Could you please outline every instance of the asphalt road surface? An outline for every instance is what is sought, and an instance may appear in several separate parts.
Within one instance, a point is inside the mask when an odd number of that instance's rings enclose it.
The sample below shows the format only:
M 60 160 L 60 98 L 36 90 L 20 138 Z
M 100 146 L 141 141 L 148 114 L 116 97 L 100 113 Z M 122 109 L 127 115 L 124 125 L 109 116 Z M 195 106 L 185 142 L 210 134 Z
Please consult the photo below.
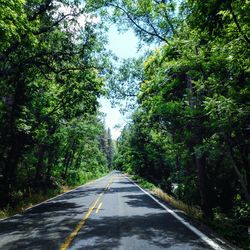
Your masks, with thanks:
M 70 249 L 125 249 L 145 250 L 166 249 L 230 249 L 214 238 L 205 234 L 191 225 L 187 220 L 183 221 L 180 211 L 175 211 L 153 197 L 146 193 L 121 173 L 114 171 L 108 175 L 92 183 L 85 185 L 39 205 L 30 209 L 19 215 L 0 221 L 0 250 L 47 249 L 45 250 L 53 249 L 63 250 Z

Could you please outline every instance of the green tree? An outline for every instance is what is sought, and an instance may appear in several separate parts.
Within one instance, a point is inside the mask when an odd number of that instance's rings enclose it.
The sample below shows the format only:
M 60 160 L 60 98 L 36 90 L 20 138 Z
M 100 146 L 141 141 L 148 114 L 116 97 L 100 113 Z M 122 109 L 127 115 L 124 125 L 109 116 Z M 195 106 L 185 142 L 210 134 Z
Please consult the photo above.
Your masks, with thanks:
M 31 0 L 26 2 L 19 1 L 15 3 L 11 1 L 3 1 L 4 10 L 0 12 L 1 22 L 1 31 L 4 38 L 0 48 L 0 81 L 1 91 L 0 114 L 1 120 L 0 124 L 1 152 L 0 167 L 3 177 L 1 185 L 1 192 L 3 196 L 2 205 L 11 201 L 11 194 L 22 187 L 24 183 L 19 181 L 20 175 L 23 177 L 26 162 L 29 162 L 35 166 L 35 172 L 32 168 L 30 182 L 39 189 L 47 166 L 47 180 L 49 179 L 52 167 L 49 161 L 56 162 L 58 157 L 52 154 L 60 153 L 56 150 L 59 139 L 57 135 L 63 125 L 71 122 L 78 117 L 84 117 L 88 114 L 94 114 L 97 108 L 97 98 L 101 94 L 104 81 L 100 74 L 105 66 L 102 57 L 105 52 L 102 45 L 103 39 L 98 27 L 91 19 L 88 22 L 86 10 L 76 1 L 35 1 Z M 70 156 L 65 159 L 66 165 L 70 165 L 76 153 L 77 142 L 69 141 L 69 152 Z M 86 21 L 79 25 L 79 19 L 84 13 Z

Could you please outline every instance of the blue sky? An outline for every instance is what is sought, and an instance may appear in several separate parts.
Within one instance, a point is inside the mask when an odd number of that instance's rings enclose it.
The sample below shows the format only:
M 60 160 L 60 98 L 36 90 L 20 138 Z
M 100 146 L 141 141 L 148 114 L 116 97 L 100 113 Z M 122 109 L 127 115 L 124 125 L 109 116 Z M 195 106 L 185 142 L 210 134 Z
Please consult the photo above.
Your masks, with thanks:
M 138 40 L 132 30 L 130 30 L 124 33 L 120 34 L 117 30 L 116 26 L 114 25 L 110 27 L 108 34 L 109 43 L 106 47 L 111 50 L 120 58 L 128 58 L 137 56 L 138 52 L 137 51 L 137 44 Z M 125 118 L 119 111 L 119 107 L 113 108 L 111 108 L 111 105 L 109 101 L 105 98 L 101 98 L 100 101 L 101 107 L 100 111 L 106 114 L 106 127 L 111 129 L 112 138 L 116 140 L 119 136 L 123 127 L 126 123 L 126 119 Z M 120 125 L 120 128 L 115 128 L 116 125 Z

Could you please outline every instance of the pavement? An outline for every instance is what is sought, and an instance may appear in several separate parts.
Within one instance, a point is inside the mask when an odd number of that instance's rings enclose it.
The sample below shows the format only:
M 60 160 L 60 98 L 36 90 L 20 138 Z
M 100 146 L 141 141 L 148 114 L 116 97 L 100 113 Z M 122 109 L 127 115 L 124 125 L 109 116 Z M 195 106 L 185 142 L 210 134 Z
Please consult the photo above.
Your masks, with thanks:
M 49 250 L 104 249 L 145 250 L 168 249 L 232 249 L 215 237 L 207 234 L 200 229 L 195 227 L 183 217 L 181 211 L 174 210 L 165 203 L 157 199 L 142 189 L 140 187 L 118 171 L 115 171 L 96 181 L 59 196 L 32 208 L 27 210 L 23 213 L 4 220 L 0 221 L 0 250 L 23 250 L 27 249 L 38 250 Z

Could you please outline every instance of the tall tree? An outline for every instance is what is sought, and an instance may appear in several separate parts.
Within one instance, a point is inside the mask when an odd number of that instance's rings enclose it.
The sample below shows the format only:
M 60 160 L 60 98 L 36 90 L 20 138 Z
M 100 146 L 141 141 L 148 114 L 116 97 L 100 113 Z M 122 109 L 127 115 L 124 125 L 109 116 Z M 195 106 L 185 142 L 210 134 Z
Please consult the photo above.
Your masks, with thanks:
M 37 159 L 36 166 L 36 184 L 45 170 L 46 159 L 50 154 L 50 161 L 54 157 L 48 152 L 56 147 L 56 135 L 62 123 L 69 123 L 73 119 L 96 111 L 98 96 L 102 93 L 103 79 L 100 75 L 102 68 L 102 55 L 105 51 L 102 46 L 102 36 L 98 31 L 98 26 L 78 1 L 35 1 L 31 0 L 25 2 L 19 1 L 14 4 L 12 1 L 3 1 L 3 9 L 0 13 L 0 24 L 9 28 L 1 30 L 4 39 L 0 48 L 0 82 L 1 90 L 0 115 L 1 119 L 0 126 L 1 152 L 0 167 L 3 174 L 3 183 L 1 183 L 1 192 L 4 197 L 3 203 L 7 203 L 13 192 L 19 188 L 20 184 L 17 180 L 22 163 L 29 153 L 35 155 Z M 70 143 L 71 147 L 69 160 L 67 162 L 71 163 L 75 153 L 75 143 Z M 84 23 L 79 23 L 80 19 Z
M 112 139 L 111 132 L 110 128 L 108 128 L 107 133 L 107 155 L 108 165 L 110 169 L 112 166 L 113 157 L 114 151 L 113 143 Z

